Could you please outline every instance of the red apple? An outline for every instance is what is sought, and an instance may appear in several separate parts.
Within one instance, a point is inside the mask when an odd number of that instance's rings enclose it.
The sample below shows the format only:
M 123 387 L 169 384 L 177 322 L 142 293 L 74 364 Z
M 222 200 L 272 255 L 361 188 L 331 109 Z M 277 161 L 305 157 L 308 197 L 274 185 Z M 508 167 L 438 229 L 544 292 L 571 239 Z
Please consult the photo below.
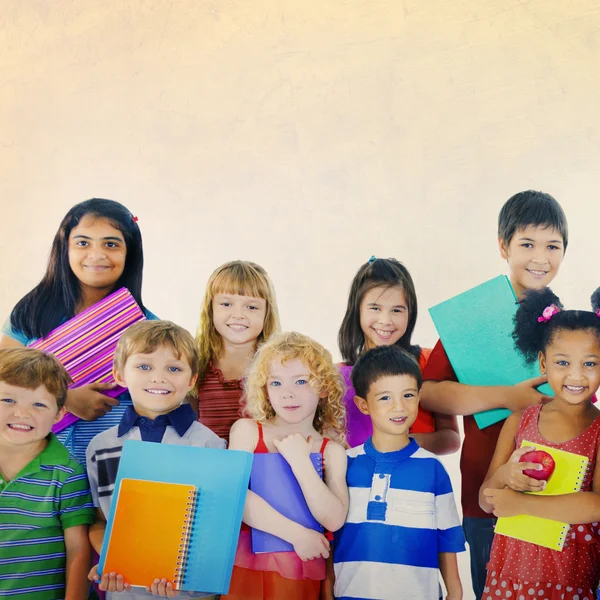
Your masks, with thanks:
M 552 456 L 548 453 L 542 450 L 535 450 L 528 452 L 521 457 L 519 462 L 525 462 L 542 464 L 543 468 L 539 470 L 530 469 L 526 469 L 522 472 L 529 477 L 539 480 L 548 480 L 554 471 L 555 467 L 555 462 Z

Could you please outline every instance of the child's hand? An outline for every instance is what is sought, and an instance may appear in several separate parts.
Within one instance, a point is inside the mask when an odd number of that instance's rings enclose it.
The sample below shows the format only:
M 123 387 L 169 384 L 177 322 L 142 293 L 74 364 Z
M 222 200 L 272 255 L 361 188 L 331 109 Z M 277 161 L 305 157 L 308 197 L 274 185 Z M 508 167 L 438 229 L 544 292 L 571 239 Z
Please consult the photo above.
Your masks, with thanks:
M 506 485 L 515 491 L 522 492 L 528 491 L 533 492 L 539 492 L 545 488 L 546 482 L 542 480 L 536 480 L 524 474 L 523 471 L 528 469 L 539 470 L 543 468 L 539 463 L 519 462 L 521 456 L 534 449 L 533 447 L 521 447 L 513 452 L 508 462 L 501 468 L 504 470 L 503 479 Z
M 113 572 L 111 573 L 104 573 L 101 579 L 98 576 L 98 565 L 95 565 L 90 571 L 88 575 L 88 579 L 98 584 L 99 589 L 103 591 L 118 592 L 128 591 L 131 589 L 131 585 L 125 582 L 122 575 Z
M 328 558 L 330 553 L 329 550 L 329 542 L 324 535 L 311 529 L 300 526 L 296 537 L 292 542 L 296 554 L 304 561 L 311 560 L 319 557 Z
M 524 497 L 518 492 L 516 492 L 509 488 L 497 489 L 486 488 L 484 491 L 486 501 L 494 507 L 493 514 L 497 517 L 509 517 L 521 515 L 523 511 L 521 507 L 522 501 Z
M 95 383 L 68 390 L 66 407 L 71 412 L 83 420 L 93 421 L 103 416 L 111 410 L 113 406 L 119 405 L 119 401 L 102 393 L 102 391 L 116 388 L 117 383 Z
M 541 375 L 536 377 L 523 381 L 515 385 L 507 396 L 507 400 L 506 407 L 513 412 L 517 412 L 523 410 L 529 406 L 534 405 L 543 404 L 553 399 L 537 391 L 537 387 L 547 383 L 547 375 Z
M 277 450 L 291 466 L 298 458 L 309 458 L 312 446 L 311 436 L 305 439 L 301 434 L 297 433 L 286 436 L 286 437 L 281 440 L 273 440 L 273 444 Z
M 163 597 L 172 598 L 179 595 L 179 591 L 175 590 L 172 583 L 163 578 L 164 579 L 155 579 L 150 588 L 147 587 L 146 590 L 153 595 Z

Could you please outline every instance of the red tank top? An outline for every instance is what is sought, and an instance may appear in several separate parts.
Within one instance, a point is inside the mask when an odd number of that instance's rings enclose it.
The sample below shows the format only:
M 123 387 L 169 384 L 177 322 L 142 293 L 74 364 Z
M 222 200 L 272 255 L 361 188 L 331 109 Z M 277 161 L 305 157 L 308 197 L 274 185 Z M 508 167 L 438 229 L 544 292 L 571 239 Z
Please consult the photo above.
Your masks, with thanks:
M 257 421 L 258 433 L 258 441 L 255 448 L 254 453 L 269 453 L 269 451 L 264 440 L 263 428 L 261 423 Z M 321 455 L 323 462 L 323 470 L 324 468 L 324 452 L 329 440 L 328 438 L 324 438 L 321 447 L 319 451 Z

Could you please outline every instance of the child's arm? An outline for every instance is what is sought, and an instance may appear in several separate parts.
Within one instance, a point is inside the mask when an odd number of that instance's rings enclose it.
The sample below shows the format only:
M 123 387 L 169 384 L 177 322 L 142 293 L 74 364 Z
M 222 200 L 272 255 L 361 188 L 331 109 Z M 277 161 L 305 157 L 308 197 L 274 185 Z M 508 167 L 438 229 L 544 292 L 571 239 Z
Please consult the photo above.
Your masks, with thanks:
M 442 455 L 454 453 L 459 449 L 461 443 L 457 420 L 455 416 L 434 413 L 435 431 L 430 433 L 416 433 L 411 435 L 421 447 L 437 455 Z
M 84 600 L 88 598 L 89 590 L 89 583 L 87 576 L 91 563 L 91 549 L 88 537 L 88 525 L 78 525 L 64 529 L 64 533 L 66 556 L 66 591 L 65 600 Z
M 537 391 L 537 387 L 547 382 L 546 376 L 539 376 L 512 386 L 475 386 L 463 384 L 453 381 L 440 381 L 428 380 L 423 383 L 421 395 L 421 403 L 426 410 L 451 415 L 471 415 L 483 411 L 496 408 L 505 408 L 513 412 L 522 410 L 528 406 L 542 403 L 550 399 Z
M 447 591 L 446 600 L 462 600 L 463 594 L 462 586 L 458 569 L 457 557 L 456 553 L 443 552 L 438 554 L 440 572 Z
M 309 560 L 322 555 L 326 559 L 329 555 L 329 543 L 323 534 L 304 527 L 282 515 L 268 504 L 264 499 L 249 490 L 247 494 L 243 517 L 243 521 L 251 527 L 279 537 L 292 545 L 295 551 L 302 560 Z M 241 450 L 253 452 L 256 446 L 258 439 L 256 423 L 249 419 L 241 419 L 232 426 L 230 433 L 230 440 L 229 449 L 234 450 Z
M 97 554 L 100 554 L 102 546 L 106 525 L 106 520 L 101 509 L 97 507 L 96 512 L 96 519 L 89 529 L 89 540 L 94 550 Z
M 487 503 L 493 507 L 494 514 L 499 517 L 506 517 L 524 514 L 572 524 L 581 524 L 592 523 L 600 521 L 600 469 L 596 468 L 594 474 L 592 492 L 579 492 L 554 496 L 545 496 L 525 494 L 508 489 L 497 490 L 490 488 L 484 489 L 484 495 Z M 596 461 L 600 460 L 600 450 L 599 448 Z
M 346 478 L 347 457 L 344 449 L 341 445 L 330 441 L 325 448 L 325 481 L 319 476 L 310 459 L 311 447 L 310 435 L 307 440 L 300 434 L 292 434 L 280 441 L 274 440 L 274 445 L 290 465 L 295 476 L 299 483 L 308 506 L 315 519 L 329 531 L 336 531 L 342 527 L 346 518 L 349 502 Z
M 516 491 L 539 491 L 543 489 L 545 482 L 528 477 L 522 471 L 528 469 L 542 469 L 541 465 L 534 463 L 519 462 L 520 457 L 534 448 L 530 447 L 522 447 L 515 450 L 515 438 L 522 413 L 512 413 L 507 419 L 501 431 L 491 463 L 485 480 L 480 488 L 479 497 L 480 508 L 488 513 L 493 513 L 493 507 L 487 500 L 484 492 L 485 488 L 502 489 L 507 486 Z

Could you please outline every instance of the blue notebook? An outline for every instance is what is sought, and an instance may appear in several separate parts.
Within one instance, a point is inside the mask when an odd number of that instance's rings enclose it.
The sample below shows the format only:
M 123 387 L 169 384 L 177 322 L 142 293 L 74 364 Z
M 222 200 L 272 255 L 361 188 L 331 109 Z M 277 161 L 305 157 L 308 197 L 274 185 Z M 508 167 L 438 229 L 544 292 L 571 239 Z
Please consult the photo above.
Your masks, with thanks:
M 481 386 L 513 385 L 540 374 L 538 364 L 528 365 L 515 347 L 512 334 L 518 302 L 508 278 L 502 275 L 471 289 L 429 309 L 430 314 L 451 364 L 460 383 Z M 474 415 L 480 429 L 505 419 L 511 412 L 506 409 L 492 409 Z M 541 393 L 552 395 L 550 387 L 546 384 L 538 388 Z
M 116 523 L 120 524 L 120 531 L 127 522 L 127 517 L 118 501 L 120 495 L 124 503 L 126 496 L 120 492 L 122 484 L 136 487 L 139 494 L 144 482 L 159 482 L 165 484 L 180 484 L 184 492 L 194 497 L 189 500 L 189 516 L 182 529 L 179 525 L 177 534 L 182 534 L 182 557 L 176 573 L 176 589 L 209 594 L 226 594 L 228 591 L 248 487 L 253 455 L 247 452 L 136 441 L 129 440 L 124 443 L 99 563 L 99 575 L 103 572 L 113 530 L 117 533 Z M 181 509 L 173 497 L 175 486 L 169 500 L 167 495 L 157 496 L 156 486 L 148 486 L 155 499 L 155 519 L 161 521 L 161 513 L 165 513 L 165 519 Z M 144 554 L 145 549 L 135 550 L 135 531 L 131 531 L 131 562 L 136 562 L 135 556 Z M 127 537 L 120 536 L 120 549 L 126 563 L 129 556 L 122 546 L 127 543 Z M 121 570 L 111 562 L 111 569 L 125 574 L 128 564 Z M 168 537 L 166 532 L 163 537 L 166 551 Z M 140 510 L 144 499 L 139 497 Z M 156 573 L 154 577 L 167 577 Z M 146 527 L 152 528 L 152 521 Z M 130 582 L 139 585 L 143 583 Z
M 250 489 L 265 500 L 277 511 L 288 518 L 308 528 L 323 532 L 323 528 L 313 516 L 307 504 L 300 486 L 285 458 L 281 454 L 275 453 L 254 454 L 250 482 Z M 252 529 L 251 534 L 253 553 L 281 552 L 294 551 L 293 546 L 280 538 L 257 529 Z M 320 453 L 311 453 L 310 458 L 317 472 L 323 477 L 322 457 Z

